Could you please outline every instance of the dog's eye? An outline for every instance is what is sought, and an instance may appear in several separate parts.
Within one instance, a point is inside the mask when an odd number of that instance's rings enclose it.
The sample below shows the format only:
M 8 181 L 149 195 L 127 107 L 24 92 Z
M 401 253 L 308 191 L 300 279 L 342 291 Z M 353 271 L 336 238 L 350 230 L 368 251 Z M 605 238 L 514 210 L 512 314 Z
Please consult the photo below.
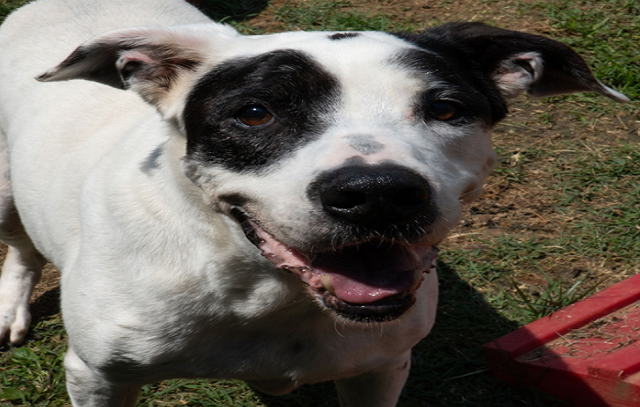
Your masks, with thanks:
M 236 115 L 236 119 L 241 123 L 247 126 L 253 127 L 265 125 L 271 123 L 273 120 L 273 115 L 265 108 L 261 106 L 257 105 L 250 105 L 252 106 L 247 106 L 239 110 Z
M 442 100 L 438 100 L 440 101 L 435 101 L 430 104 L 427 111 L 430 117 L 437 120 L 441 121 L 445 121 L 449 120 L 453 118 L 458 114 L 459 110 L 458 105 L 453 102 Z

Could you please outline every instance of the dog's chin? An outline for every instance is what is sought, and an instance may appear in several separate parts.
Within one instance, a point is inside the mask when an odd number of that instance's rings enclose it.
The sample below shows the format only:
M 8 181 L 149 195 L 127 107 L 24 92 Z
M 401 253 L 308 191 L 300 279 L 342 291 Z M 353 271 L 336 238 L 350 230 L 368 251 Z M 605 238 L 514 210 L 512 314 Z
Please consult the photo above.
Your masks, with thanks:
M 319 303 L 339 316 L 356 322 L 382 322 L 397 319 L 413 306 L 416 300 L 416 292 L 424 279 L 424 273 L 429 273 L 434 269 L 438 251 L 435 245 L 403 243 L 378 239 L 354 242 L 338 247 L 305 253 L 283 244 L 252 219 L 239 211 L 233 214 L 241 224 L 247 237 L 275 267 L 292 273 L 308 286 L 309 292 L 317 299 Z

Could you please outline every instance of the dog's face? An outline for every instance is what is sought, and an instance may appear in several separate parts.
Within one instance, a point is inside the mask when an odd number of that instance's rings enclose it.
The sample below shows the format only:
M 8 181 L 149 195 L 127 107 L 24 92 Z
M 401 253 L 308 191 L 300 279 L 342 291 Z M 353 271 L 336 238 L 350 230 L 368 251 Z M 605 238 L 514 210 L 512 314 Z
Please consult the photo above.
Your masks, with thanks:
M 282 49 L 287 42 L 253 56 L 242 55 L 225 61 L 200 79 L 187 100 L 183 118 L 188 141 L 186 167 L 189 177 L 205 191 L 215 209 L 235 217 L 253 242 L 277 267 L 290 271 L 302 279 L 322 304 L 349 318 L 374 320 L 398 317 L 413 303 L 416 289 L 436 258 L 436 245 L 457 220 L 460 201 L 474 198 L 494 161 L 489 135 L 494 107 L 466 77 L 450 74 L 461 68 L 397 38 L 385 34 L 365 33 L 348 35 L 315 33 L 300 39 L 293 49 Z M 264 38 L 266 48 L 272 48 L 272 38 Z
M 614 98 L 621 96 L 598 83 L 578 56 L 560 44 L 533 36 L 495 29 L 479 24 L 452 24 L 415 36 L 378 33 L 288 33 L 245 38 L 222 26 L 188 27 L 177 30 L 131 30 L 108 34 L 81 47 L 58 67 L 40 77 L 44 80 L 83 78 L 136 90 L 186 135 L 187 149 L 183 162 L 186 175 L 203 190 L 212 209 L 235 219 L 253 245 L 276 267 L 298 276 L 318 302 L 341 316 L 356 321 L 380 321 L 398 318 L 413 304 L 424 273 L 433 269 L 438 244 L 458 221 L 461 203 L 473 201 L 481 192 L 482 183 L 495 161 L 490 139 L 490 128 L 506 114 L 506 100 L 523 89 L 539 96 L 590 89 Z

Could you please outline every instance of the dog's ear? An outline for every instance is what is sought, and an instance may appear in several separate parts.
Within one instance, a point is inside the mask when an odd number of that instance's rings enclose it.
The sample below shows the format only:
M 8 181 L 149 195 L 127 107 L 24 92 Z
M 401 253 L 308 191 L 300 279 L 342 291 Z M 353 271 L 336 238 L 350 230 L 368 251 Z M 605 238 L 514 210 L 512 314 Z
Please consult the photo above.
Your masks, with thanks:
M 172 94 L 176 93 L 188 83 L 192 74 L 202 65 L 215 58 L 216 51 L 225 40 L 239 35 L 232 27 L 216 24 L 208 24 L 165 28 L 136 28 L 113 31 L 93 39 L 81 45 L 57 66 L 40 75 L 36 79 L 43 82 L 82 79 L 98 82 L 120 89 L 132 89 L 141 95 L 145 100 L 159 109 L 162 113 L 166 113 L 173 101 Z
M 479 67 L 495 84 L 504 98 L 512 98 L 523 90 L 533 96 L 542 97 L 588 91 L 593 91 L 622 103 L 630 101 L 626 96 L 606 86 L 597 80 L 582 58 L 569 47 L 559 42 L 540 36 L 496 28 L 480 23 L 449 23 L 423 32 L 417 39 L 427 47 L 434 44 L 442 44 L 446 48 L 461 52 L 462 57 Z

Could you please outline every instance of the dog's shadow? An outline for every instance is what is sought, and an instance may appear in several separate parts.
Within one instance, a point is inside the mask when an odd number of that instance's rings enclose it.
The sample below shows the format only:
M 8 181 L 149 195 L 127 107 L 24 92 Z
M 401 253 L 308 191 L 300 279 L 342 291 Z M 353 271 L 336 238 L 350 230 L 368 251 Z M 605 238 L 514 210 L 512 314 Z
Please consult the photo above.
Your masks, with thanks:
M 481 346 L 517 328 L 517 324 L 505 318 L 493 309 L 482 296 L 445 263 L 439 262 L 438 266 L 440 295 L 436 324 L 430 335 L 415 347 L 413 351 L 411 374 L 398 404 L 403 407 L 438 407 L 463 406 L 498 407 L 534 406 L 547 407 L 565 405 L 560 402 L 549 400 L 545 395 L 531 390 L 511 388 L 491 375 L 481 351 Z M 259 395 L 262 402 L 269 407 L 334 407 L 338 405 L 337 397 L 332 384 L 325 383 L 318 385 L 304 386 L 287 396 L 273 397 L 265 395 Z
M 30 309 L 32 316 L 32 321 L 34 324 L 38 322 L 49 318 L 60 313 L 60 286 L 53 287 L 35 299 L 30 305 Z
M 213 19 L 220 22 L 233 21 L 242 21 L 250 19 L 261 13 L 269 5 L 269 0 L 191 0 L 190 2 L 197 6 L 203 12 Z

